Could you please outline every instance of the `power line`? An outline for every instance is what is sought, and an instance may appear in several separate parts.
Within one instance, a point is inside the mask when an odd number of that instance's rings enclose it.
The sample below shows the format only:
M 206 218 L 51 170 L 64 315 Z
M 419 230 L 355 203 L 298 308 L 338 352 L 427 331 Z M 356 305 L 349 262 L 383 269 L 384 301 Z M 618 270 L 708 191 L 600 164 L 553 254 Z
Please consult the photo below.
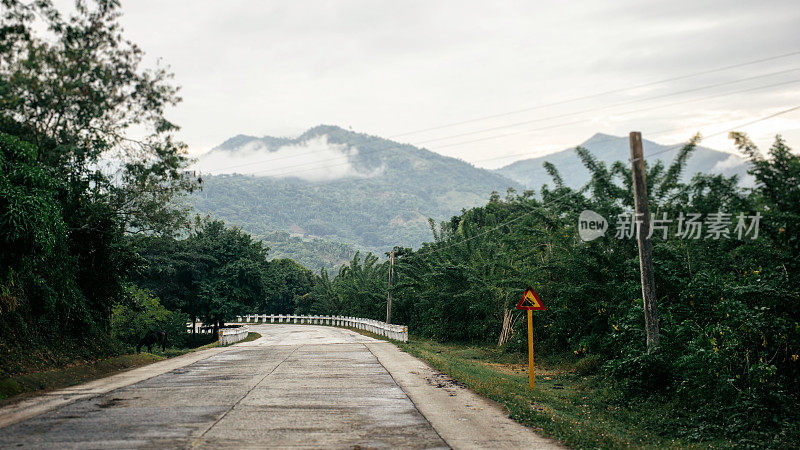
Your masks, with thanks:
M 472 135 L 492 131 L 554 119 L 607 109 L 626 105 L 689 93 L 753 80 L 798 71 L 800 68 L 793 68 L 781 71 L 719 83 L 699 87 L 677 92 L 664 94 L 646 98 L 626 101 L 604 106 L 585 109 L 580 111 L 567 113 L 504 125 L 448 136 L 426 140 L 415 143 L 417 145 L 451 139 L 457 137 Z
M 798 83 L 800 80 L 791 80 L 764 86 L 760 86 L 739 90 L 716 94 L 704 97 L 679 101 L 664 105 L 660 105 L 628 111 L 624 111 L 618 114 L 631 114 L 631 113 L 648 111 L 666 108 L 682 104 L 722 97 L 776 87 Z M 436 150 L 453 146 L 458 146 L 471 143 L 502 138 L 510 136 L 528 134 L 538 131 L 582 123 L 587 119 L 579 119 L 574 121 L 540 127 L 538 128 L 491 136 L 433 147 L 432 149 Z M 604 109 L 604 106 L 597 109 Z
M 577 98 L 569 99 L 525 109 L 468 120 L 415 131 L 388 136 L 388 139 L 420 132 L 450 127 L 459 124 L 474 122 L 490 118 L 495 118 L 572 102 L 641 88 L 694 77 L 706 74 L 719 72 L 745 66 L 788 57 L 800 54 L 800 51 L 797 51 L 771 57 L 730 65 L 708 70 L 629 87 L 612 90 Z M 468 135 L 531 123 L 579 114 L 596 110 L 610 108 L 617 106 L 656 99 L 685 93 L 705 89 L 776 75 L 793 71 L 800 70 L 796 68 L 787 70 L 707 86 L 643 99 L 629 101 L 603 107 L 554 116 L 546 117 L 524 122 L 481 130 L 422 141 L 416 145 Z M 264 164 L 280 160 L 314 153 L 314 151 L 282 156 L 252 163 L 247 163 L 225 166 L 215 170 L 223 170 L 251 166 L 255 164 Z M 446 146 L 461 145 L 457 144 L 449 144 Z
M 624 88 L 615 89 L 588 95 L 535 106 L 511 111 L 503 113 L 496 114 L 445 124 L 438 126 L 415 130 L 388 136 L 389 138 L 393 138 L 451 127 L 464 124 L 511 115 L 548 107 L 579 101 L 622 92 L 690 78 L 760 63 L 784 58 L 800 54 L 800 50 L 788 53 L 726 66 L 694 73 L 664 79 Z
M 717 136 L 739 130 L 747 126 L 789 113 L 800 109 L 800 105 L 799 105 L 753 120 L 719 132 L 713 133 L 705 137 L 706 138 L 716 137 Z M 670 148 L 649 154 L 647 158 L 677 149 L 675 148 Z M 676 144 L 678 148 L 685 145 L 689 142 L 685 142 L 680 144 Z M 633 161 L 630 158 L 629 161 Z
M 276 176 L 286 174 L 310 171 L 350 164 L 349 159 L 336 164 L 327 164 L 317 165 L 320 163 L 338 161 L 348 156 L 343 154 L 341 156 L 318 161 L 307 162 L 283 167 L 275 171 L 269 169 L 262 171 L 253 172 L 249 175 Z M 677 105 L 721 97 L 771 88 L 800 82 L 800 80 L 791 80 L 789 81 L 716 94 L 695 99 L 684 100 L 663 105 L 622 112 L 621 114 L 627 114 L 666 108 Z M 545 126 L 534 129 L 500 135 L 481 138 L 454 143 L 436 147 L 432 150 L 436 150 L 448 147 L 464 145 L 470 143 L 477 142 L 515 135 L 527 134 L 539 131 L 583 123 L 586 119 L 578 119 L 573 121 Z M 373 154 L 386 151 L 399 149 L 402 145 L 373 150 L 369 153 Z M 315 166 L 308 169 L 294 170 L 285 170 L 307 166 Z M 498 159 L 504 158 L 509 156 L 495 158 Z M 474 162 L 479 162 L 483 160 L 478 160 Z

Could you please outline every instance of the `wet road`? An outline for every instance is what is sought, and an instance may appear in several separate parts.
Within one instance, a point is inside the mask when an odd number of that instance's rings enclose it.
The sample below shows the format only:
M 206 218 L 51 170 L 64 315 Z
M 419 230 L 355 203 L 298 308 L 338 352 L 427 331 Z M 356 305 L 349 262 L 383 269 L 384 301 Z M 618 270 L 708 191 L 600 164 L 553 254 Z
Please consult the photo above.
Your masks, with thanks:
M 442 439 L 367 346 L 373 339 L 333 327 L 280 325 L 251 325 L 252 330 L 263 334 L 262 339 L 233 346 L 191 364 L 103 394 L 88 397 L 0 429 L 0 447 L 45 447 L 49 448 L 220 447 L 253 448 L 273 447 L 340 448 L 425 448 L 448 447 Z

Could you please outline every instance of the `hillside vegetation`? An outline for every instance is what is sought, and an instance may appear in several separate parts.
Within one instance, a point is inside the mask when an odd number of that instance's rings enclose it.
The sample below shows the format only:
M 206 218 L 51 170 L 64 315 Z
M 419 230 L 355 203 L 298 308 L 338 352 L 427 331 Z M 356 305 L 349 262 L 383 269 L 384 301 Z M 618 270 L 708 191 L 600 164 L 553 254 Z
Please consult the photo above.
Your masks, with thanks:
M 331 126 L 318 126 L 296 138 L 258 137 L 239 135 L 227 140 L 201 159 L 233 161 L 246 156 L 252 164 L 240 164 L 228 169 L 232 174 L 204 176 L 204 189 L 191 197 L 198 212 L 222 219 L 264 239 L 275 255 L 293 258 L 315 271 L 322 267 L 331 269 L 350 259 L 357 249 L 381 254 L 393 246 L 416 247 L 432 237 L 426 219 L 444 220 L 468 208 L 480 205 L 493 192 L 505 192 L 509 187 L 521 192 L 525 188 L 536 188 L 551 180 L 543 163 L 549 162 L 560 168 L 564 184 L 572 188 L 580 188 L 590 181 L 591 175 L 573 148 L 545 156 L 518 161 L 503 168 L 492 171 L 408 145 Z M 752 177 L 746 174 L 746 161 L 739 156 L 698 147 L 687 161 L 680 180 L 687 181 L 697 172 L 739 177 L 744 186 L 752 186 Z M 580 146 L 591 151 L 598 160 L 610 165 L 629 154 L 628 138 L 597 134 Z M 344 160 L 313 160 L 314 149 L 301 148 L 303 144 L 320 138 L 348 153 Z M 343 162 L 353 166 L 349 174 L 325 181 L 301 178 L 328 165 L 341 166 Z M 645 140 L 645 154 L 663 152 L 655 158 L 671 158 L 680 147 L 669 147 Z M 287 169 L 270 169 L 270 162 L 279 163 L 293 154 L 313 159 L 297 164 L 291 163 Z M 277 233 L 290 233 L 292 238 L 284 238 Z
M 293 139 L 238 137 L 228 141 L 213 152 L 226 152 L 232 156 L 247 145 L 262 145 L 263 161 L 269 161 L 271 151 L 292 144 L 299 144 L 323 136 L 331 145 L 343 145 L 356 150 L 347 158 L 354 169 L 365 176 L 353 176 L 325 181 L 307 181 L 287 173 L 279 177 L 235 174 L 204 176 L 204 189 L 192 197 L 196 210 L 223 220 L 256 235 L 267 235 L 275 231 L 282 231 L 347 243 L 361 249 L 382 250 L 398 245 L 417 246 L 430 236 L 427 221 L 429 217 L 442 219 L 479 204 L 493 191 L 505 192 L 509 187 L 517 189 L 520 185 L 504 177 L 453 158 L 449 158 L 426 150 L 376 137 L 349 131 L 333 126 L 318 126 Z
M 287 232 L 277 231 L 264 235 L 253 235 L 257 239 L 270 249 L 268 259 L 290 259 L 315 272 L 325 269 L 331 271 L 348 262 L 357 251 L 355 247 L 351 245 L 317 238 L 305 238 L 294 236 Z

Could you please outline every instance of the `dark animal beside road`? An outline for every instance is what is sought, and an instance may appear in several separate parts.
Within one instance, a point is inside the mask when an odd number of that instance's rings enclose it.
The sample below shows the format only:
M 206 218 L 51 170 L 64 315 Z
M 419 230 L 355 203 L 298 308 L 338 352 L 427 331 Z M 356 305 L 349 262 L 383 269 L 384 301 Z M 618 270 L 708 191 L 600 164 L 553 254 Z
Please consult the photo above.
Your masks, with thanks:
M 148 352 L 152 352 L 152 346 L 155 344 L 159 345 L 160 344 L 162 348 L 162 352 L 165 351 L 166 339 L 166 333 L 161 330 L 152 330 L 146 334 L 139 342 L 137 346 L 137 353 L 139 353 L 142 346 L 147 346 Z

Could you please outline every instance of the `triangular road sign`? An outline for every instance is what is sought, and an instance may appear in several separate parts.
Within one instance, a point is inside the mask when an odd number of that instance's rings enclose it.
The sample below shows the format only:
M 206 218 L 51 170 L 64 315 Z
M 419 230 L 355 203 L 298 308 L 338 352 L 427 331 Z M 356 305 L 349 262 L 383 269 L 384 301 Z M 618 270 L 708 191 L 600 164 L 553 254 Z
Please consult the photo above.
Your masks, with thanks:
M 532 288 L 528 287 L 525 291 L 522 298 L 516 306 L 516 309 L 523 310 L 546 310 L 541 300 Z

